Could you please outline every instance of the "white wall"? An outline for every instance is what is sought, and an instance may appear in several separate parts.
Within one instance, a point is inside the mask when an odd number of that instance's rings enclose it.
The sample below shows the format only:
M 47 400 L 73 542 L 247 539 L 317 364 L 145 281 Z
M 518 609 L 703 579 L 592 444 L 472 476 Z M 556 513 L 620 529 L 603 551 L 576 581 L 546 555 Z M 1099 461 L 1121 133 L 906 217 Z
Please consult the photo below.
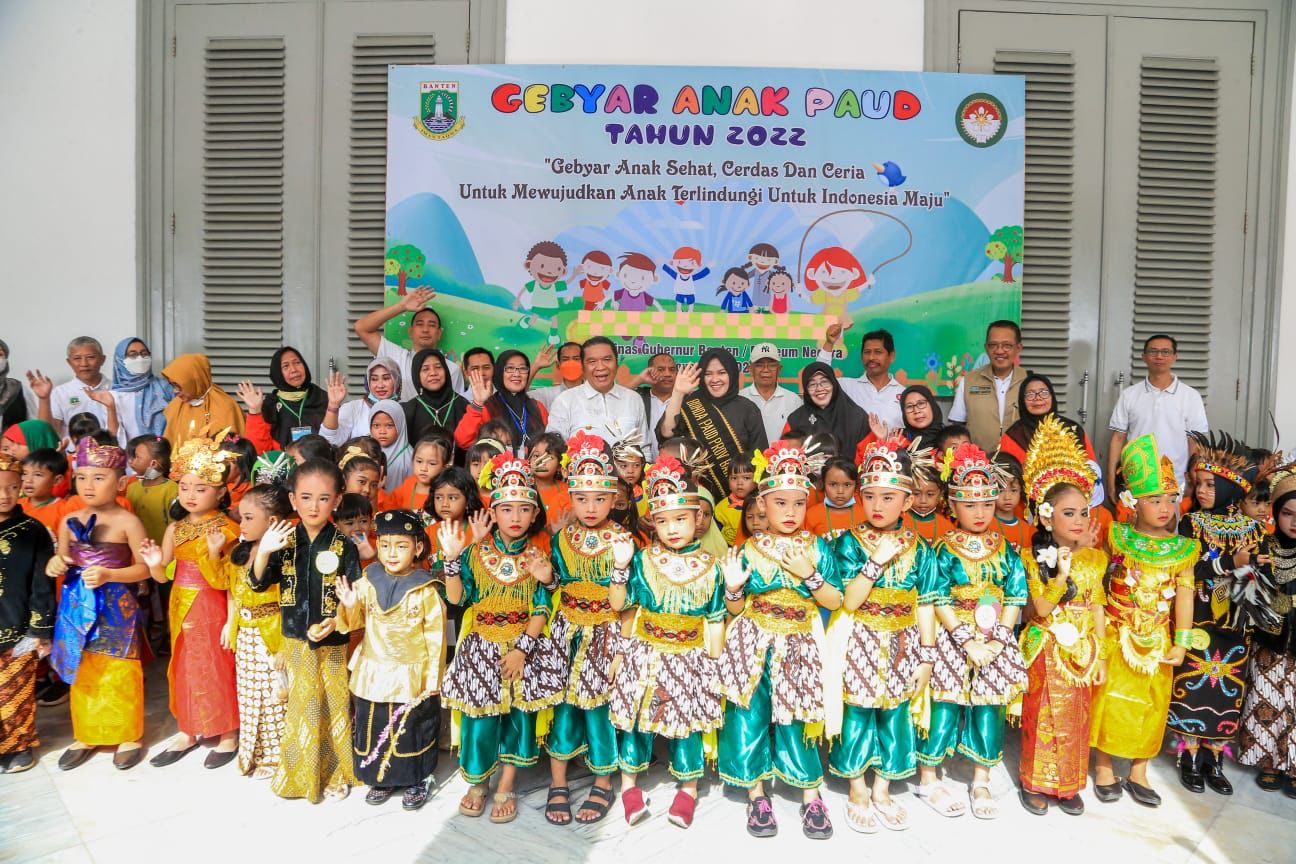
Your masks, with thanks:
M 1278 309 L 1280 332 L 1276 372 L 1277 386 L 1275 417 L 1278 428 L 1282 434 L 1281 443 L 1289 451 L 1296 443 L 1296 376 L 1292 376 L 1296 368 L 1296 272 L 1296 84 L 1291 89 L 1291 112 L 1288 119 L 1290 124 L 1287 163 L 1285 230 L 1281 278 L 1282 289 Z
M 13 369 L 41 368 L 58 381 L 71 377 L 64 360 L 66 342 L 75 335 L 95 335 L 110 353 L 115 340 L 134 333 L 136 325 L 136 61 L 136 0 L 0 0 L 0 209 L 0 337 L 9 343 Z

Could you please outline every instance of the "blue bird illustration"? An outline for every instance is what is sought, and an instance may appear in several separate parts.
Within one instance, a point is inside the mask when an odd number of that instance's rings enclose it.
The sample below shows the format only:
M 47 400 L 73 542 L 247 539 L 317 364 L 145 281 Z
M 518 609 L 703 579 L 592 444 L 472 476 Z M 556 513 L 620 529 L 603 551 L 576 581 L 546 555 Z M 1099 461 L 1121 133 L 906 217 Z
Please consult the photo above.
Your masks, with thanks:
M 891 161 L 888 161 L 881 164 L 874 163 L 873 166 L 878 174 L 880 174 L 889 187 L 895 187 L 903 184 L 907 179 L 899 165 Z

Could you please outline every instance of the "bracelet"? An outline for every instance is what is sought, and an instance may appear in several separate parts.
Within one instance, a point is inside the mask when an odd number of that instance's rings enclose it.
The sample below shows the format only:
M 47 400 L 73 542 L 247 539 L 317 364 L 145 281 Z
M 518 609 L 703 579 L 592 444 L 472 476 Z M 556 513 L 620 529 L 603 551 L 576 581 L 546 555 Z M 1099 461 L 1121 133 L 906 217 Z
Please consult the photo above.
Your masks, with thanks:
M 961 650 L 967 642 L 971 641 L 975 638 L 976 634 L 972 627 L 965 623 L 961 623 L 955 630 L 950 633 L 951 638 Z
M 741 588 L 735 591 L 732 591 L 726 588 L 724 596 L 726 602 L 731 602 L 736 603 L 743 602 L 746 596 L 744 592 Z
M 625 586 L 628 582 L 630 575 L 630 568 L 618 568 L 614 567 L 611 571 L 610 579 L 609 581 L 611 585 Z
M 1175 631 L 1173 644 L 1177 647 L 1183 647 L 1187 648 L 1191 647 L 1192 641 L 1192 629 L 1178 629 Z
M 807 589 L 813 593 L 821 588 L 825 585 L 825 579 L 817 569 L 812 574 L 804 579 L 803 582 Z
M 443 566 L 444 576 L 452 578 L 458 578 L 461 576 L 462 564 L 458 558 L 445 561 Z
M 929 664 L 934 666 L 939 655 L 938 648 L 934 645 L 919 645 L 914 652 L 920 664 Z
M 858 578 L 864 578 L 872 582 L 876 582 L 882 576 L 883 570 L 883 566 L 871 560 L 864 563 L 858 574 Z
M 538 640 L 534 637 L 524 632 L 522 635 L 518 637 L 513 647 L 523 651 L 529 659 L 538 646 Z
M 1055 606 L 1059 604 L 1067 589 L 1067 584 L 1065 580 L 1054 580 L 1049 583 L 1043 594 L 1044 599 Z

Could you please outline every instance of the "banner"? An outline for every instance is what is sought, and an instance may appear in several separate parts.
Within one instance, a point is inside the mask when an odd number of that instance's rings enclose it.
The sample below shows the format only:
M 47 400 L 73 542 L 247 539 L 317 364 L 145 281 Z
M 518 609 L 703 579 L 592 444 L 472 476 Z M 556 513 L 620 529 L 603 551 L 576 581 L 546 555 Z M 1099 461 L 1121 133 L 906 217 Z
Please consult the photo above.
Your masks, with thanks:
M 1020 318 L 1024 237 L 1024 79 L 1012 76 L 761 68 L 499 65 L 495 66 L 392 66 L 389 71 L 386 286 L 389 304 L 419 285 L 434 288 L 445 327 L 444 347 L 457 355 L 470 347 L 520 348 L 533 356 L 542 346 L 602 334 L 614 339 L 631 371 L 665 349 L 684 362 L 712 345 L 729 347 L 742 362 L 755 342 L 775 342 L 789 378 L 814 358 L 827 328 L 837 322 L 848 328 L 835 365 L 846 374 L 860 375 L 859 336 L 883 327 L 896 337 L 895 377 L 948 393 L 962 372 L 985 360 L 981 343 L 989 321 Z M 404 315 L 389 326 L 388 337 L 408 345 Z

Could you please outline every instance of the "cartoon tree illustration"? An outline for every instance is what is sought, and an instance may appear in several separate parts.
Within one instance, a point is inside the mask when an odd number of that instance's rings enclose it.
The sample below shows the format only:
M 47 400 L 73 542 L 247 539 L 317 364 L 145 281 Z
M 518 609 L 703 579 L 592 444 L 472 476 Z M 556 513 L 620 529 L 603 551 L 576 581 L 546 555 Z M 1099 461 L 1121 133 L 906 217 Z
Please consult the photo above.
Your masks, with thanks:
M 1023 251 L 1023 231 L 1020 225 L 1002 226 L 992 233 L 986 246 L 985 253 L 986 257 L 995 261 L 1002 261 L 1004 265 L 1004 272 L 1000 280 L 1009 283 L 1014 282 L 1013 271 L 1014 264 L 1021 262 Z
M 408 278 L 417 278 L 423 275 L 426 259 L 424 253 L 416 246 L 409 244 L 404 244 L 391 247 L 386 251 L 385 270 L 385 276 L 396 276 L 398 280 L 398 295 L 402 296 L 406 295 L 406 283 Z

